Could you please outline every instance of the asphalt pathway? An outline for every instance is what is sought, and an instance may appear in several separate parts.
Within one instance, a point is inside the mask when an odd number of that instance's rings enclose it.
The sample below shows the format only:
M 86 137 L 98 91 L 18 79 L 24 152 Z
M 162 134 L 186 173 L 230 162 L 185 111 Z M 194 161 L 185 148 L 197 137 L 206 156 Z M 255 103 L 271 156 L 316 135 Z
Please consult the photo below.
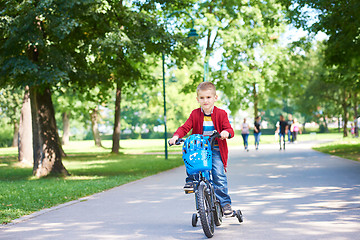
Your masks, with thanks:
M 287 146 L 286 151 L 279 151 L 276 145 L 261 145 L 258 151 L 251 149 L 247 153 L 239 147 L 230 149 L 228 176 L 229 187 L 234 209 L 241 209 L 244 215 L 244 223 L 240 224 L 235 218 L 224 219 L 223 224 L 215 229 L 214 239 L 248 239 L 261 240 L 334 239 L 338 240 L 349 239 L 360 239 L 360 163 L 319 153 L 310 149 L 311 143 L 300 143 Z M 185 173 L 184 167 L 180 167 L 82 199 L 41 211 L 14 221 L 14 223 L 0 227 L 0 239 L 146 239 L 206 239 L 201 226 L 191 227 L 191 215 L 195 212 L 194 195 L 185 195 L 182 190 Z

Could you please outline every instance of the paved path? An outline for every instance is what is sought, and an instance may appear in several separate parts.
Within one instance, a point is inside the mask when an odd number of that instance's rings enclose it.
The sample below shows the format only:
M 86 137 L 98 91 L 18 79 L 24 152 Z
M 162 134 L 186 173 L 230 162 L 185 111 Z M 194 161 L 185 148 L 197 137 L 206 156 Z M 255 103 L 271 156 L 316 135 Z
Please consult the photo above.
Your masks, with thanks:
M 244 224 L 239 224 L 236 218 L 224 219 L 223 225 L 216 228 L 214 239 L 250 239 L 259 240 L 334 239 L 338 240 L 349 239 L 360 239 L 360 163 L 323 154 L 310 150 L 310 144 L 289 145 L 286 151 L 279 152 L 276 145 L 261 145 L 259 151 L 244 152 L 240 147 L 231 149 L 228 177 L 230 192 L 233 202 L 233 208 L 242 210 L 245 218 Z M 200 226 L 193 228 L 191 224 L 191 216 L 194 211 L 194 195 L 183 195 L 184 168 L 180 167 L 148 178 L 118 187 L 96 195 L 22 218 L 15 223 L 0 228 L 0 239 L 159 239 L 206 239 Z

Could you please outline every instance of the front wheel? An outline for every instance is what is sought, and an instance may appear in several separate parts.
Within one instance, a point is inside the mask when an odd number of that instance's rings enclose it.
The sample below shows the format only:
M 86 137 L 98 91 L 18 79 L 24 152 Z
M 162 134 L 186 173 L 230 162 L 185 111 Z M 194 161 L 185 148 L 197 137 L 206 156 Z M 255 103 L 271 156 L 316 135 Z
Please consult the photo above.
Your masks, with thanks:
M 237 217 L 239 222 L 242 223 L 243 221 L 243 216 L 241 211 L 240 210 L 236 210 L 235 213 L 236 217 Z
M 199 186 L 197 193 L 198 209 L 202 227 L 205 235 L 209 238 L 213 237 L 215 225 L 214 227 L 214 215 L 211 208 L 211 197 L 204 182 L 202 182 Z

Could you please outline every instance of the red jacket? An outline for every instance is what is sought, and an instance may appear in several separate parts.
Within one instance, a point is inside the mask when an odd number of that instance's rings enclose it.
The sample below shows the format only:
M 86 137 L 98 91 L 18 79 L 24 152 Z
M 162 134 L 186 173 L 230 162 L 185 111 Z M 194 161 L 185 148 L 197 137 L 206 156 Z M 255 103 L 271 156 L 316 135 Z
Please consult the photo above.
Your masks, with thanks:
M 204 114 L 200 107 L 197 109 L 193 110 L 186 122 L 180 127 L 177 130 L 174 134 L 180 138 L 184 137 L 192 128 L 192 134 L 203 134 L 203 128 Z M 214 106 L 213 112 L 211 116 L 216 132 L 217 130 L 220 134 L 224 130 L 230 133 L 229 139 L 234 136 L 234 131 L 229 122 L 227 114 L 225 111 Z M 224 166 L 225 170 L 227 166 L 228 154 L 228 149 L 226 139 L 224 140 L 218 139 L 219 148 L 222 161 L 223 161 Z

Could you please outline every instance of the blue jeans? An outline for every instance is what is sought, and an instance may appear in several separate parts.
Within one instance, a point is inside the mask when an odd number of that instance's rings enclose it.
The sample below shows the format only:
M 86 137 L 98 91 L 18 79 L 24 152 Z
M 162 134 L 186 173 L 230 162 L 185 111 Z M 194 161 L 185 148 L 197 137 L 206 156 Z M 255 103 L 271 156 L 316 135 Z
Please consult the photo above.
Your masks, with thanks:
M 256 148 L 259 144 L 260 140 L 261 132 L 258 133 L 254 132 L 255 144 Z
M 290 130 L 288 130 L 288 140 L 289 144 L 291 141 L 290 136 L 291 138 L 292 134 Z
M 285 133 L 279 133 L 279 138 L 280 147 L 281 149 L 281 144 L 282 138 L 285 145 L 285 135 L 286 137 Z
M 219 150 L 213 150 L 212 159 L 212 183 L 214 187 L 216 196 L 219 200 L 222 207 L 223 207 L 227 204 L 231 204 L 231 199 L 228 193 L 227 178 L 225 172 L 224 167 Z M 196 175 L 188 175 L 187 179 L 186 177 L 186 182 L 194 181 L 196 179 Z
M 248 147 L 248 138 L 249 134 L 242 134 L 242 136 L 244 144 L 245 149 L 249 148 Z

